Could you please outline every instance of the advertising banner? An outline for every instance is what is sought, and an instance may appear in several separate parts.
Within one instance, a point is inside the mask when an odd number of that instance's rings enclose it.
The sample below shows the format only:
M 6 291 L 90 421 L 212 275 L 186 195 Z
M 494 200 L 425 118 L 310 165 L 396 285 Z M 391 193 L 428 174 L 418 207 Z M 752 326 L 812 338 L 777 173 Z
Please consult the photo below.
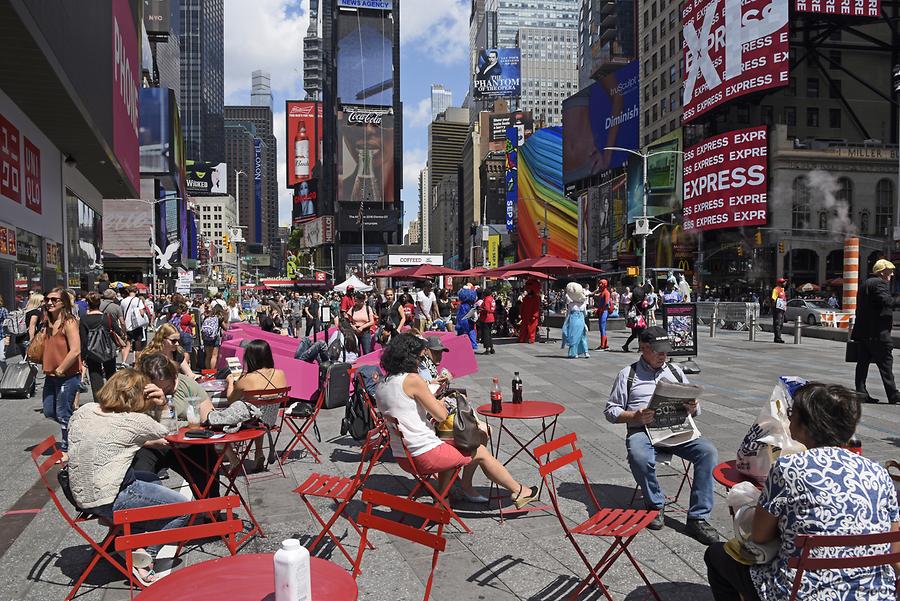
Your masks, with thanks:
M 40 150 L 28 137 L 24 137 L 24 198 L 26 207 L 38 214 L 42 214 L 41 166 L 41 155 Z
M 187 160 L 186 165 L 186 184 L 188 192 L 194 195 L 227 195 L 227 163 L 212 163 Z
M 647 216 L 658 217 L 682 211 L 683 161 L 682 148 L 682 134 L 680 128 L 660 138 L 642 149 L 647 155 L 648 192 L 647 207 Z M 644 188 L 642 159 L 632 156 L 628 162 L 628 184 L 629 190 L 628 223 L 632 223 L 642 214 L 643 192 Z
M 639 62 L 634 61 L 563 101 L 563 121 L 564 137 L 563 161 L 564 181 L 568 184 L 598 174 L 609 169 L 624 166 L 630 154 L 622 151 L 608 150 L 612 146 L 635 150 L 639 149 L 640 93 Z
M 627 176 L 623 174 L 612 180 L 610 188 L 610 197 L 612 205 L 611 232 L 611 248 L 609 256 L 609 260 L 616 260 L 620 255 L 628 252 L 625 250 L 627 239 Z
M 668 353 L 669 356 L 697 356 L 698 352 L 697 321 L 697 308 L 695 303 L 679 303 L 669 304 L 661 304 L 662 312 L 663 326 L 666 330 L 674 350 Z
M 392 0 L 337 0 L 337 7 L 344 7 L 362 9 L 377 10 L 388 11 L 392 10 Z
M 169 35 L 171 26 L 170 15 L 171 11 L 170 0 L 143 0 L 143 21 L 148 34 L 152 34 Z
M 767 130 L 765 126 L 733 131 L 710 138 L 701 143 L 686 150 L 684 156 L 684 194 L 683 225 L 685 231 L 701 231 L 733 227 L 765 224 L 767 219 Z
M 517 171 L 518 159 L 518 131 L 516 127 L 507 127 L 506 132 L 505 165 L 505 190 L 506 212 L 506 227 L 508 232 L 513 232 L 516 228 L 516 208 L 518 197 L 518 175 Z
M 881 17 L 881 0 L 795 0 L 795 7 L 797 12 L 808 12 L 834 15 L 860 17 Z
M 693 0 L 682 4 L 683 45 L 686 75 L 683 96 L 683 122 L 688 122 L 724 103 L 746 94 L 787 85 L 789 81 L 789 31 L 788 16 L 789 0 Z
M 0 259 L 10 259 L 15 260 L 16 256 L 16 228 L 5 224 L 0 223 Z
M 516 127 L 519 132 L 518 146 L 524 144 L 526 135 L 530 135 L 534 129 L 533 119 L 530 111 L 519 111 L 512 113 L 506 113 L 490 115 L 489 120 L 490 134 L 489 138 L 490 142 L 497 142 L 506 143 L 506 127 Z
M 294 189 L 297 184 L 318 177 L 321 170 L 320 160 L 323 130 L 323 106 L 321 102 L 294 101 L 286 101 L 286 137 L 287 141 L 286 152 L 287 163 L 286 168 L 287 175 L 286 180 L 288 189 Z
M 363 225 L 367 232 L 393 232 L 397 231 L 400 221 L 400 213 L 399 209 L 389 209 L 385 210 L 373 209 L 366 209 L 363 213 Z M 359 212 L 342 210 L 338 216 L 338 229 L 342 231 L 357 231 L 361 228 L 358 219 Z
M 382 14 L 340 11 L 338 15 L 337 24 L 337 49 L 336 56 L 338 101 L 342 104 L 364 103 L 368 105 L 393 106 L 394 88 L 393 55 L 393 20 L 389 18 L 390 13 Z
M 334 216 L 324 216 L 305 223 L 301 225 L 300 248 L 306 249 L 313 248 L 326 244 L 334 244 Z
M 138 143 L 139 117 L 139 98 L 141 67 L 139 61 L 137 31 L 131 8 L 131 0 L 111 0 L 112 9 L 112 101 L 113 139 L 114 151 L 126 178 L 132 182 L 135 190 L 139 189 L 140 167 Z
M 482 49 L 478 55 L 474 76 L 473 96 L 476 100 L 502 98 L 514 98 L 520 96 L 521 90 L 521 57 L 519 48 L 494 48 L 490 49 Z
M 262 141 L 260 138 L 254 138 L 254 170 L 253 177 L 254 181 L 253 228 L 253 234 L 252 241 L 257 242 L 262 242 Z
M 392 254 L 388 256 L 388 266 L 393 267 L 404 267 L 422 264 L 426 264 L 439 266 L 443 266 L 443 255 L 419 254 Z
M 0 171 L 0 195 L 20 204 L 22 200 L 22 190 L 21 145 L 19 130 L 0 113 Z
M 151 257 L 149 243 L 152 233 L 153 221 L 151 204 L 140 200 L 118 199 L 104 199 L 103 204 L 103 257 L 124 258 L 147 258 Z
M 598 190 L 597 223 L 596 234 L 598 242 L 596 261 L 610 261 L 612 256 L 613 211 L 612 196 L 612 186 L 611 182 L 607 182 L 600 186 Z
M 318 179 L 310 179 L 299 183 L 294 186 L 294 192 L 292 196 L 292 224 L 296 225 L 316 218 L 317 212 L 318 188 Z
M 603 193 L 608 203 L 609 195 L 609 184 L 602 187 L 593 187 L 583 192 L 579 198 L 579 261 L 590 264 L 599 260 L 601 245 L 604 241 L 608 246 L 609 236 L 608 225 L 606 229 L 606 235 L 603 237 L 603 227 L 608 224 L 608 217 L 602 205 Z
M 338 136 L 340 144 L 338 171 L 338 202 L 357 202 L 394 204 L 394 116 L 384 110 L 364 109 L 351 109 L 338 112 Z
M 172 122 L 169 110 L 168 88 L 143 88 L 141 92 L 140 137 L 140 172 L 147 174 L 162 174 L 169 173 L 174 163 L 174 149 L 172 130 Z
M 487 267 L 491 268 L 495 268 L 499 267 L 499 249 L 501 240 L 501 236 L 498 234 L 494 234 L 489 236 L 487 243 Z

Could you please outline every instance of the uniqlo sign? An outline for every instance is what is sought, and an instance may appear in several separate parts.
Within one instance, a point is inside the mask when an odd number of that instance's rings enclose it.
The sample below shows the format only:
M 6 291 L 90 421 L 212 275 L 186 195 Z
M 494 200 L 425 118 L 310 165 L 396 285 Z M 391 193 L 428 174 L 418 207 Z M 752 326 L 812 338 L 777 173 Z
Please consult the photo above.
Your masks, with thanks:
M 19 130 L 2 115 L 0 115 L 0 195 L 21 204 L 21 164 L 20 135 Z
M 767 219 L 767 128 L 763 126 L 730 132 L 710 138 L 695 146 L 686 149 L 684 154 L 683 227 L 685 231 L 698 231 L 765 224 Z
M 795 7 L 798 12 L 809 12 L 833 15 L 865 17 L 879 17 L 881 14 L 881 0 L 795 0 Z
M 686 73 L 683 95 L 683 121 L 688 122 L 726 102 L 743 95 L 788 84 L 789 60 L 789 47 L 788 0 L 686 0 L 682 8 L 683 41 Z
M 24 171 L 25 207 L 39 214 L 42 214 L 41 170 L 41 160 L 40 149 L 26 137 L 24 139 L 24 161 L 25 167 Z

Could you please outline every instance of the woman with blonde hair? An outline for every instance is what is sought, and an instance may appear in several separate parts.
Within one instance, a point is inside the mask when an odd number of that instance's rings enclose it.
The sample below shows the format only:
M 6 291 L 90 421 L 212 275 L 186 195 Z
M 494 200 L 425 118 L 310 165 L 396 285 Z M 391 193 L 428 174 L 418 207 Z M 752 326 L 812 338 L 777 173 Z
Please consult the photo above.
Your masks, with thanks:
M 189 356 L 180 345 L 181 335 L 177 328 L 170 323 L 164 323 L 157 330 L 154 336 L 147 344 L 141 355 L 147 355 L 155 353 L 161 353 L 174 362 L 178 367 L 179 373 L 191 377 L 195 376 L 190 367 L 190 360 Z
M 184 498 L 181 494 L 162 485 L 155 473 L 135 471 L 132 467 L 133 459 L 141 448 L 165 447 L 167 430 L 150 415 L 166 404 L 165 395 L 157 388 L 148 388 L 149 379 L 135 369 L 125 368 L 115 373 L 97 394 L 97 403 L 90 403 L 78 409 L 71 419 L 71 460 L 69 464 L 69 476 L 72 493 L 79 506 L 91 514 L 112 520 L 114 511 L 183 502 Z M 157 579 L 152 566 L 160 546 L 133 551 L 134 574 L 145 586 Z M 181 516 L 166 520 L 134 524 L 135 531 L 170 529 L 185 526 L 188 516 Z
M 61 438 L 60 449 L 63 453 L 63 460 L 67 461 L 68 439 L 68 425 L 73 409 L 73 405 L 80 386 L 82 368 L 79 323 L 72 311 L 71 298 L 63 288 L 57 287 L 50 291 L 45 298 L 47 316 L 44 322 L 45 336 L 41 363 L 46 377 L 43 389 L 43 412 L 45 416 L 58 422 L 61 429 Z

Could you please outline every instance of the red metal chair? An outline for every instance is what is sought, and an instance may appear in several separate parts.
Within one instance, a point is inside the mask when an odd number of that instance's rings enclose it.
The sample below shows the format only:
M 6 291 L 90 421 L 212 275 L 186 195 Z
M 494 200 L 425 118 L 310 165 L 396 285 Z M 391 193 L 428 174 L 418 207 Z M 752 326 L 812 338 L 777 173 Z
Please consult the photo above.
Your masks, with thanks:
M 288 386 L 283 388 L 277 388 L 262 390 L 256 390 L 244 391 L 242 395 L 242 400 L 247 403 L 255 406 L 265 413 L 267 408 L 275 406 L 281 421 L 276 418 L 276 424 L 267 427 L 270 432 L 276 432 L 276 436 L 272 441 L 271 447 L 269 452 L 274 454 L 276 446 L 282 430 L 282 426 L 285 420 L 283 413 L 283 408 L 290 404 L 289 393 L 292 387 Z M 283 469 L 283 465 L 279 460 L 278 467 L 281 472 L 281 476 L 287 478 Z
M 123 534 L 115 539 L 115 550 L 126 552 L 126 564 L 129 574 L 133 570 L 133 550 L 150 546 L 179 543 L 175 556 L 179 554 L 185 542 L 212 537 L 222 537 L 232 556 L 237 553 L 235 535 L 243 530 L 243 522 L 234 518 L 234 509 L 240 506 L 240 498 L 235 495 L 116 511 L 114 515 L 114 524 L 123 529 Z M 132 533 L 133 525 L 143 522 L 174 518 L 179 516 L 207 514 L 220 511 L 226 511 L 226 519 L 212 522 L 164 530 L 145 532 L 136 534 Z M 131 590 L 133 594 L 133 584 Z
M 665 505 L 678 503 L 682 492 L 687 483 L 689 490 L 692 485 L 692 478 L 690 472 L 692 468 L 692 463 L 681 457 L 682 471 L 671 464 L 675 457 L 670 455 L 667 459 L 659 460 L 660 455 L 658 451 L 657 460 L 657 465 L 662 464 L 667 466 L 674 471 L 676 476 L 681 476 L 679 487 L 674 495 L 665 495 Z M 643 496 L 640 486 L 636 484 L 629 506 L 634 505 L 636 499 Z
M 788 560 L 788 567 L 796 570 L 789 601 L 795 601 L 802 581 L 802 576 L 805 571 L 811 571 L 828 569 L 861 568 L 895 564 L 900 561 L 900 552 L 893 552 L 864 556 L 856 555 L 852 557 L 826 558 L 814 558 L 809 556 L 814 549 L 869 546 L 886 544 L 891 545 L 900 542 L 900 530 L 882 533 L 857 535 L 796 535 L 795 545 L 799 553 Z
M 661 600 L 628 548 L 633 539 L 658 515 L 658 511 L 623 509 L 602 507 L 594 494 L 582 464 L 583 452 L 576 447 L 576 433 L 570 433 L 536 447 L 534 453 L 539 465 L 539 472 L 550 495 L 553 508 L 565 533 L 589 572 L 571 595 L 571 599 L 576 599 L 592 579 L 606 598 L 612 601 L 611 595 L 602 581 L 602 577 L 622 554 L 628 558 L 657 601 Z M 560 509 L 553 477 L 553 472 L 576 462 L 588 496 L 598 510 L 586 520 L 573 527 L 568 524 Z M 576 541 L 575 535 L 593 536 L 611 538 L 613 542 L 598 562 L 592 565 Z M 556 450 L 566 453 L 554 459 L 549 456 Z
M 308 547 L 313 552 L 326 534 L 345 556 L 352 565 L 354 560 L 331 530 L 338 518 L 344 517 L 361 537 L 361 529 L 351 515 L 343 512 L 363 486 L 387 447 L 388 435 L 382 422 L 375 429 L 371 430 L 361 450 L 359 463 L 354 477 L 344 477 L 314 473 L 294 490 L 305 504 L 322 529 L 315 539 Z M 310 498 L 330 499 L 338 505 L 326 523 L 312 504 Z
M 286 408 L 282 413 L 281 429 L 285 426 L 292 434 L 292 438 L 281 454 L 279 462 L 282 467 L 296 446 L 301 443 L 310 453 L 317 463 L 321 463 L 319 450 L 307 436 L 309 429 L 315 426 L 317 416 L 323 405 L 325 397 L 324 388 L 319 391 L 311 414 L 307 416 L 293 416 Z
M 446 549 L 446 539 L 443 535 L 443 529 L 450 522 L 451 514 L 439 508 L 422 504 L 411 500 L 366 488 L 362 495 L 363 502 L 367 504 L 365 512 L 358 515 L 358 521 L 362 529 L 361 539 L 356 560 L 353 564 L 353 577 L 357 578 L 361 572 L 361 562 L 367 546 L 368 529 L 378 530 L 433 549 L 431 569 L 426 585 L 424 601 L 429 599 L 439 555 Z M 385 507 L 404 514 L 419 517 L 427 523 L 438 523 L 437 533 L 432 533 L 396 522 L 372 513 L 374 506 Z
M 58 450 L 56 438 L 50 435 L 31 450 L 31 456 L 38 470 L 41 479 L 50 497 L 60 514 L 70 527 L 82 537 L 94 551 L 91 559 L 69 593 L 65 598 L 66 601 L 73 599 L 79 589 L 101 558 L 106 560 L 129 580 L 133 582 L 132 572 L 110 555 L 110 547 L 122 528 L 113 524 L 104 519 L 85 513 L 72 514 L 60 500 L 56 493 L 55 487 L 48 481 L 47 474 L 62 457 L 62 452 Z M 109 530 L 101 541 L 95 540 L 80 526 L 95 519 Z M 47 451 L 51 451 L 50 455 L 44 456 Z
M 384 415 L 384 421 L 390 437 L 396 437 L 401 443 L 405 456 L 407 467 L 399 463 L 400 458 L 395 457 L 398 461 L 398 465 L 405 471 L 414 477 L 417 482 L 406 499 L 413 499 L 422 487 L 432 496 L 435 506 L 439 506 L 448 512 L 451 516 L 467 533 L 472 534 L 471 530 L 450 506 L 448 497 L 449 491 L 461 471 L 460 467 L 454 469 L 451 477 L 447 479 L 447 484 L 439 492 L 430 482 L 430 478 L 438 476 L 434 474 L 422 474 L 417 468 L 400 430 L 396 418 Z

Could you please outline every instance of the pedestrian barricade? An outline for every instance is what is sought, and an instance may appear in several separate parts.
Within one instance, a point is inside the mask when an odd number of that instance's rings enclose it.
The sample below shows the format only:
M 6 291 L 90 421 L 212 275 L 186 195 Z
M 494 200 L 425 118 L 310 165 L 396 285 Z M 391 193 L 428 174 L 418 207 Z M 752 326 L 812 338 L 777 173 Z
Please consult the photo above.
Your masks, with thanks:
M 821 325 L 831 327 L 842 329 L 849 329 L 853 324 L 855 320 L 855 315 L 849 313 L 829 311 L 821 315 Z
M 713 316 L 717 317 L 719 327 L 739 331 L 747 330 L 750 323 L 759 324 L 760 303 L 742 302 L 697 302 L 697 317 L 700 323 L 708 324 L 713 320 Z

